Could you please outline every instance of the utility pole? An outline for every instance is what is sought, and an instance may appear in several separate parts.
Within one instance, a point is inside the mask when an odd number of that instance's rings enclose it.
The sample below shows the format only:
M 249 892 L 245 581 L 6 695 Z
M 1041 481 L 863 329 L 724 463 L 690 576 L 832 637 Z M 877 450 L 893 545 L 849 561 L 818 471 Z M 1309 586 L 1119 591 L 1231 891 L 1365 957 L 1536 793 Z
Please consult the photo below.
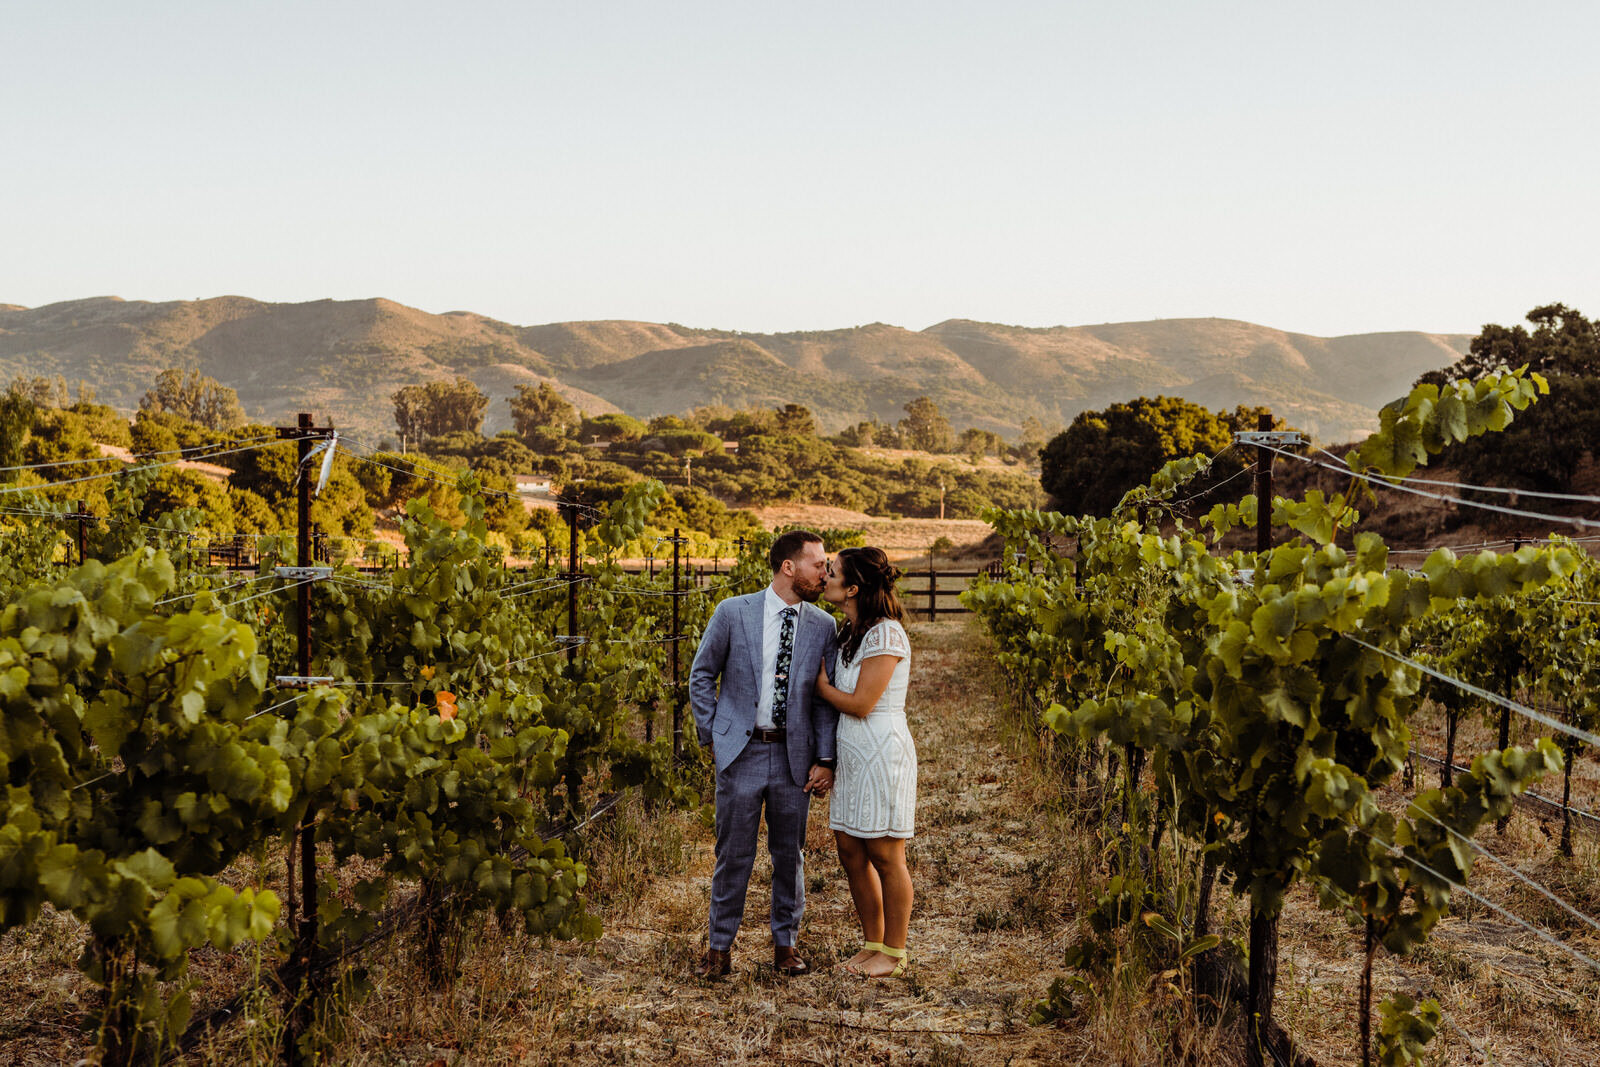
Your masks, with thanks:
M 312 478 L 307 468 L 315 441 L 333 432 L 329 427 L 315 427 L 312 414 L 301 412 L 294 427 L 277 429 L 279 439 L 296 440 L 298 453 L 297 534 L 297 568 L 279 568 L 279 576 L 297 579 L 297 677 L 276 679 L 284 688 L 300 688 L 332 680 L 311 678 L 311 579 L 318 572 L 313 568 L 310 514 Z M 291 962 L 299 964 L 306 983 L 307 995 L 297 1000 L 286 1025 L 285 1044 L 290 1061 L 299 1063 L 298 1038 L 310 1027 L 314 1008 L 312 991 L 319 986 L 313 967 L 316 952 L 318 924 L 317 875 L 315 840 L 316 812 L 308 808 L 298 831 L 300 906 L 296 946 Z M 294 884 L 295 874 L 292 868 L 288 873 L 290 885 Z
M 1305 443 L 1304 435 L 1295 430 L 1272 430 L 1272 414 L 1263 411 L 1258 417 L 1258 428 L 1254 431 L 1237 431 L 1234 436 L 1234 444 L 1255 447 L 1257 452 L 1255 467 L 1255 494 L 1258 502 L 1257 527 L 1257 553 L 1263 556 L 1272 548 L 1272 533 L 1271 528 L 1273 459 L 1275 450 Z M 1264 566 L 1266 561 L 1263 557 L 1258 564 Z

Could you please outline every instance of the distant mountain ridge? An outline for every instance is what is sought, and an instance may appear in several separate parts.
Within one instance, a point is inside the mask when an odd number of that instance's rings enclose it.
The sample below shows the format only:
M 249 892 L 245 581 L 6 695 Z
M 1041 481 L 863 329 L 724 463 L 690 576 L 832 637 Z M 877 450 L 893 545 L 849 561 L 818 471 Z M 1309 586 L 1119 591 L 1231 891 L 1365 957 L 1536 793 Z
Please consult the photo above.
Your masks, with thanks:
M 29 308 L 0 304 L 0 378 L 44 374 L 92 383 L 104 402 L 132 408 L 161 368 L 197 368 L 237 390 L 250 415 L 274 422 L 306 409 L 343 427 L 374 433 L 393 432 L 390 393 L 407 384 L 463 374 L 491 396 L 486 432 L 510 426 L 506 399 L 518 385 L 548 381 L 587 413 L 622 411 L 641 417 L 685 411 L 708 402 L 735 406 L 803 403 L 830 432 L 870 417 L 893 421 L 916 395 L 932 396 L 955 427 L 980 426 L 1013 437 L 1026 416 L 1065 425 L 1079 412 L 1141 395 L 1174 394 L 1215 409 L 1260 403 L 1324 441 L 1348 440 L 1374 427 L 1377 407 L 1404 392 L 1420 373 L 1450 364 L 1466 351 L 1471 335 L 1400 332 L 1321 338 L 1228 319 L 1174 319 L 1092 326 L 1028 328 L 951 318 L 919 332 L 880 323 L 844 329 L 766 334 L 615 320 L 517 326 L 462 310 L 436 315 L 383 299 L 275 304 L 227 295 L 207 300 L 156 303 L 97 297 Z

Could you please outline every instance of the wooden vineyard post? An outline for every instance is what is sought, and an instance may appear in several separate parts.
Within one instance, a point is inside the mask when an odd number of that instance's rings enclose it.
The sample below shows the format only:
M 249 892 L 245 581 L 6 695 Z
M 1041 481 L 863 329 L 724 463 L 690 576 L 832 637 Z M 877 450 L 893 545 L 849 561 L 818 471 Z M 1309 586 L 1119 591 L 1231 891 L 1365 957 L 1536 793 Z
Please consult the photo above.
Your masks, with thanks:
M 574 662 L 577 649 L 577 583 L 579 579 L 578 560 L 578 522 L 579 510 L 577 494 L 574 490 L 570 501 L 562 504 L 569 526 L 569 564 L 566 576 L 568 597 L 567 660 L 569 664 Z
M 299 906 L 290 892 L 290 925 L 294 930 L 294 948 L 285 967 L 285 991 L 290 999 L 290 1010 L 283 1026 L 283 1051 L 290 1064 L 305 1062 L 301 1044 L 314 1018 L 323 983 L 317 970 L 317 811 L 309 805 L 291 842 L 286 873 L 291 888 L 299 882 Z M 298 493 L 296 497 L 295 566 L 279 566 L 278 576 L 293 580 L 297 619 L 294 631 L 296 675 L 278 675 L 277 682 L 282 688 L 305 689 L 334 679 L 310 677 L 310 583 L 330 574 L 330 569 L 312 565 L 312 529 L 310 525 L 310 498 L 314 476 L 308 469 L 317 440 L 334 433 L 329 427 L 313 426 L 311 414 L 301 410 L 294 426 L 277 428 L 279 440 L 292 440 L 298 447 Z M 299 871 L 294 870 L 294 854 L 299 853 Z M 298 970 L 299 982 L 293 981 Z
M 673 528 L 673 584 L 671 620 L 671 676 L 673 699 L 672 748 L 675 759 L 681 756 L 683 744 L 683 697 L 680 679 L 680 663 L 679 646 L 681 639 L 680 601 L 681 595 L 680 549 L 682 541 L 680 528 Z
M 1249 1037 L 1247 1044 L 1248 1062 L 1254 1067 L 1263 1066 L 1263 1042 L 1270 1031 L 1278 958 L 1278 928 L 1276 915 L 1269 917 L 1260 909 L 1252 908 L 1249 929 L 1249 957 L 1250 977 L 1245 1015 Z M 1266 444 L 1257 447 L 1256 472 L 1258 573 L 1269 564 L 1266 557 L 1272 546 L 1271 518 L 1272 500 L 1272 453 Z M 1270 432 L 1272 425 L 1271 413 L 1263 412 L 1258 417 L 1258 432 Z
M 1248 1030 L 1247 1061 L 1250 1067 L 1264 1067 L 1266 1053 L 1265 1046 L 1276 1029 L 1273 1019 L 1274 996 L 1278 966 L 1279 914 L 1252 905 L 1249 923 L 1249 981 L 1245 1012 Z M 1269 565 L 1268 555 L 1272 548 L 1273 455 L 1277 448 L 1301 443 L 1303 439 L 1297 431 L 1273 431 L 1270 411 L 1259 414 L 1256 432 L 1237 432 L 1234 442 L 1256 447 L 1255 486 L 1257 505 L 1257 580 L 1262 568 Z M 1208 905 L 1215 868 L 1208 858 L 1200 893 L 1203 908 Z M 1196 936 L 1208 926 L 1206 915 L 1197 913 Z
M 1272 453 L 1266 445 L 1257 445 L 1255 485 L 1258 509 L 1257 528 L 1257 552 L 1262 555 L 1271 550 L 1272 471 Z M 1270 432 L 1272 427 L 1272 415 L 1263 411 L 1258 417 L 1258 432 Z
M 285 1055 L 290 1063 L 303 1062 L 302 1038 L 310 1028 L 321 986 L 315 966 L 318 935 L 318 886 L 315 841 L 316 811 L 308 806 L 290 851 L 288 881 L 294 886 L 298 874 L 300 897 L 298 916 L 291 905 L 291 924 L 295 926 L 295 946 L 288 967 L 299 969 L 303 987 L 290 980 L 284 983 L 292 1004 L 284 1029 Z M 296 580 L 297 619 L 296 624 L 297 676 L 278 679 L 280 685 L 290 688 L 305 688 L 321 679 L 311 679 L 311 583 L 315 575 L 310 510 L 313 479 L 308 467 L 315 441 L 332 431 L 314 426 L 312 414 L 301 412 L 294 427 L 277 429 L 278 437 L 297 441 L 297 567 L 279 569 L 280 576 Z M 299 851 L 299 871 L 294 871 L 294 852 Z

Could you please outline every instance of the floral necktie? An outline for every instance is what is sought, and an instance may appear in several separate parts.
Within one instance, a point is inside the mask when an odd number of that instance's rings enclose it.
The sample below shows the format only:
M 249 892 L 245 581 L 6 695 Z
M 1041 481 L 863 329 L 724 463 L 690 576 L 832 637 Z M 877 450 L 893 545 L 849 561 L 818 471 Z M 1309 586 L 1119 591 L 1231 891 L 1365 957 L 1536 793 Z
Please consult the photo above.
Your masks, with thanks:
M 788 681 L 792 658 L 796 611 L 794 607 L 785 607 L 781 613 L 782 622 L 774 678 L 772 713 L 774 728 L 784 729 L 786 724 L 788 696 Z

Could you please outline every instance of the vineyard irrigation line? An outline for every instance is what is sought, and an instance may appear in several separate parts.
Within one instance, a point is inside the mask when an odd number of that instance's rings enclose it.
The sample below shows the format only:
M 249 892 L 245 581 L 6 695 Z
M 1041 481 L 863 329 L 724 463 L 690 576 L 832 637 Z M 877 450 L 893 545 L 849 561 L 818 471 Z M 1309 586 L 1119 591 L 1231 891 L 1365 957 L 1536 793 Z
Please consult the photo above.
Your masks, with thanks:
M 1319 467 L 1381 487 L 1399 491 L 1446 503 L 1536 520 L 1600 529 L 1600 522 L 1577 517 L 1533 512 L 1433 493 L 1382 477 L 1342 468 L 1308 457 L 1266 445 L 1259 445 L 1267 451 Z
M 361 579 L 339 574 L 331 574 L 327 579 L 338 584 L 365 589 L 390 590 L 398 589 L 393 583 Z
M 690 587 L 678 590 L 661 590 L 644 587 L 622 586 L 596 586 L 597 591 L 632 596 L 679 597 L 686 597 L 695 594 L 704 594 L 713 591 L 696 587 Z
M 1416 549 L 1389 549 L 1389 555 L 1404 554 L 1428 554 L 1442 548 L 1454 551 L 1476 550 L 1483 551 L 1497 546 L 1522 544 L 1527 545 L 1542 543 L 1539 539 L 1529 537 L 1515 538 L 1510 537 L 1491 541 L 1487 540 L 1476 543 L 1456 545 L 1447 545 Z M 1560 541 L 1574 543 L 1586 543 L 1600 541 L 1600 536 L 1563 537 Z
M 1358 830 L 1375 843 L 1401 857 L 1406 863 L 1431 875 L 1448 885 L 1483 904 L 1562 952 L 1600 973 L 1600 961 L 1561 941 L 1548 932 L 1527 921 L 1421 861 L 1363 827 L 1357 826 Z
M 259 598 L 286 591 L 317 581 L 317 578 L 308 578 L 287 585 L 257 593 L 223 605 L 224 610 L 235 607 Z
M 1256 473 L 1252 467 L 1247 466 L 1213 486 L 1170 503 L 1170 507 L 1176 508 L 1187 504 L 1192 501 L 1210 496 L 1218 490 L 1239 478 Z
M 518 659 L 507 661 L 492 670 L 502 670 L 545 657 L 566 653 L 569 648 L 590 647 L 603 650 L 618 647 L 638 647 L 656 645 L 667 645 L 693 639 L 693 635 L 683 634 L 676 637 L 614 639 L 616 640 L 598 640 L 580 635 L 556 635 L 552 638 L 559 642 L 561 647 Z
M 1419 670 L 1428 675 L 1487 701 L 1522 715 L 1557 731 L 1568 735 L 1591 745 L 1600 745 L 1600 735 L 1572 726 L 1516 701 L 1443 673 L 1417 661 L 1365 641 L 1347 632 L 1344 637 L 1356 644 Z
M 269 713 L 298 702 L 306 693 L 301 693 L 288 699 L 259 710 L 246 717 L 245 721 L 249 721 L 255 718 Z
M 83 788 L 110 777 L 124 772 L 113 770 L 102 774 L 94 778 L 75 784 L 70 788 L 74 791 Z
M 1417 813 L 1435 824 L 1483 856 L 1500 866 L 1519 880 L 1595 931 L 1600 933 L 1600 921 L 1580 911 L 1571 904 L 1485 848 L 1472 838 L 1467 837 L 1426 811 L 1417 808 Z
M 1569 813 L 1577 818 L 1580 826 L 1590 823 L 1594 824 L 1596 829 L 1600 831 L 1600 814 L 1575 806 L 1566 804 L 1531 789 L 1524 789 L 1518 796 L 1519 801 L 1534 803 L 1544 808 L 1557 812 Z M 1413 750 L 1418 757 L 1440 768 L 1445 766 L 1445 760 L 1415 746 Z M 1470 773 L 1470 766 L 1452 762 L 1451 767 L 1453 771 L 1463 774 Z
M 1482 485 L 1408 476 L 1399 479 L 1399 483 L 1428 485 L 1479 492 L 1588 503 L 1600 503 L 1600 496 L 1550 492 Z M 1344 460 L 1323 448 L 1317 450 L 1342 465 Z
M 538 594 L 554 588 L 580 584 L 587 579 L 583 576 L 576 579 L 561 578 L 557 580 L 540 583 L 533 583 L 520 587 L 516 591 L 507 593 L 503 590 L 495 591 L 496 595 L 505 600 L 511 600 Z
M 68 511 L 63 512 L 0 507 L 0 514 L 49 518 L 54 519 L 65 519 L 73 517 L 73 513 Z
M 495 670 L 504 670 L 514 666 L 555 655 L 563 654 L 567 651 L 567 647 L 563 647 L 515 660 L 509 660 Z M 566 642 L 567 645 L 575 645 L 585 643 L 581 640 L 577 642 Z
M 153 606 L 159 606 L 208 594 L 214 594 L 252 584 L 265 579 L 276 577 L 276 575 L 268 573 L 259 575 L 223 586 L 198 590 L 194 592 L 172 596 L 156 601 Z
M 1193 481 L 1207 474 L 1215 462 L 1235 448 L 1235 442 L 1230 442 L 1227 446 L 1207 459 L 1204 466 L 1200 467 L 1182 481 L 1153 494 L 1147 491 L 1152 487 L 1148 485 L 1138 487 L 1132 491 L 1147 490 L 1134 504 L 1160 504 L 1168 497 Z M 1174 501 L 1168 501 L 1166 506 L 1175 507 L 1208 493 L 1218 487 L 1213 487 Z M 1230 481 L 1242 471 L 1226 480 Z M 1252 468 L 1246 467 L 1246 472 Z
M 1514 544 L 1516 540 L 1509 538 L 1468 544 L 1433 546 L 1424 548 L 1408 549 L 1389 549 L 1387 553 L 1391 555 L 1406 554 L 1427 554 L 1444 549 L 1454 552 L 1469 550 L 1487 550 L 1491 547 Z
M 167 468 L 186 461 L 175 460 L 162 463 L 137 466 L 125 466 L 117 470 L 105 472 L 33 486 L 8 486 L 0 487 L 0 495 L 7 495 L 15 493 L 36 493 L 90 481 Z M 210 458 L 269 447 L 265 442 L 208 454 L 204 458 Z
M 503 594 L 532 586 L 552 586 L 569 584 L 569 579 L 565 576 L 554 576 L 546 575 L 541 577 L 501 586 L 496 592 Z

